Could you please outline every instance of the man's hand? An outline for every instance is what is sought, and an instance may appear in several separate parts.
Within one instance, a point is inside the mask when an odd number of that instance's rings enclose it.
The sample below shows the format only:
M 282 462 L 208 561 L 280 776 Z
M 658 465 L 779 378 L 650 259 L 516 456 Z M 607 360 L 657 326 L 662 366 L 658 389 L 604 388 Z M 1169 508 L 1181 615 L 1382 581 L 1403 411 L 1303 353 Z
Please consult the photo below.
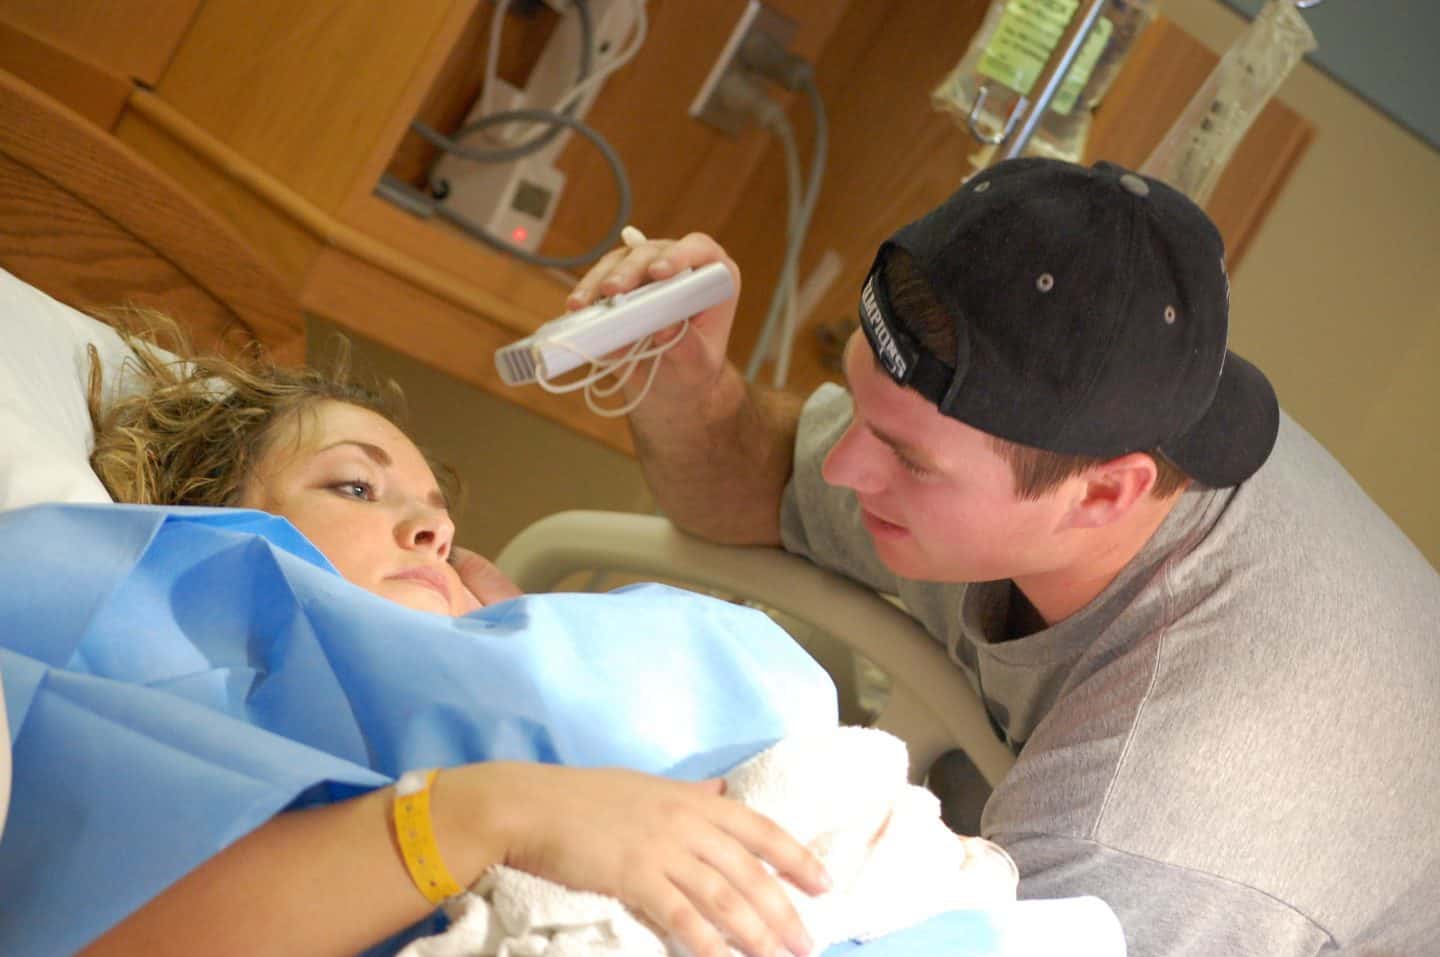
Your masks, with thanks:
M 694 315 L 681 339 L 680 326 L 656 334 L 655 343 L 671 343 L 649 374 L 628 375 L 623 385 L 636 452 L 647 482 L 663 512 L 681 529 L 714 541 L 737 544 L 780 544 L 779 505 L 793 465 L 793 449 L 802 403 L 798 397 L 751 388 L 727 358 L 727 346 L 735 316 L 740 281 L 737 265 L 711 237 L 694 232 L 678 240 L 648 240 L 632 233 L 624 246 L 606 255 L 578 283 L 566 304 L 573 310 L 589 305 L 601 297 L 620 294 L 687 269 L 720 262 L 732 271 L 737 297 Z
M 460 614 L 467 614 L 480 608 L 520 596 L 524 593 L 491 562 L 475 552 L 453 545 L 449 560 L 457 572 L 474 606 L 464 608 Z
M 696 268 L 714 262 L 725 263 L 735 281 L 736 297 L 712 307 L 691 318 L 689 333 L 663 356 L 663 368 L 652 388 L 658 394 L 682 390 L 692 396 L 707 394 L 725 367 L 728 339 L 734 318 L 741 281 L 737 265 L 710 236 L 694 232 L 679 240 L 643 240 L 612 251 L 597 262 L 578 283 L 566 301 L 567 310 L 583 308 L 602 298 L 627 292 L 652 281 L 668 278 L 688 268 Z M 680 334 L 678 325 L 655 334 L 654 341 L 658 346 Z M 637 389 L 645 376 L 633 376 Z

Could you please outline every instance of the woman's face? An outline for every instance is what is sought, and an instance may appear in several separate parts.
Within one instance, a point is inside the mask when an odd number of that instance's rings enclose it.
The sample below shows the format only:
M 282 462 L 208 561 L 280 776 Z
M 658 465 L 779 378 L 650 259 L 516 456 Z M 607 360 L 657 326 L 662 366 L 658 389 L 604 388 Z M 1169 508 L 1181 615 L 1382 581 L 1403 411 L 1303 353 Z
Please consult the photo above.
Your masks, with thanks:
M 464 614 L 481 606 L 449 562 L 454 530 L 442 492 L 423 454 L 401 430 L 376 412 L 328 399 L 279 424 L 243 488 L 237 506 L 260 509 L 287 519 L 320 550 L 346 579 L 372 592 L 412 608 L 450 615 Z

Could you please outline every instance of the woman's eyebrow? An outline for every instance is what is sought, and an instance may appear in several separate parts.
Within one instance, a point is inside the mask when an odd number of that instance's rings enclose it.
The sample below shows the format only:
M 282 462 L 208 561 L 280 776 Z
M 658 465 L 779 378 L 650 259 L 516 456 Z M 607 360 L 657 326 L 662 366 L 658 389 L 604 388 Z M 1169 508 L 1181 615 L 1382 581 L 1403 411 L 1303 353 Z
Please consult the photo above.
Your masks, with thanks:
M 353 446 L 359 449 L 375 462 L 382 467 L 389 467 L 393 461 L 390 455 L 381 447 L 372 443 L 353 439 L 342 439 L 331 443 L 319 449 L 317 453 L 323 453 L 342 446 Z M 443 490 L 436 488 L 426 495 L 431 504 L 442 509 L 449 510 L 450 504 Z
M 382 448 L 372 443 L 351 439 L 341 439 L 319 449 L 320 453 L 327 452 L 338 447 L 348 445 L 357 447 L 380 466 L 388 466 L 392 464 L 392 457 Z

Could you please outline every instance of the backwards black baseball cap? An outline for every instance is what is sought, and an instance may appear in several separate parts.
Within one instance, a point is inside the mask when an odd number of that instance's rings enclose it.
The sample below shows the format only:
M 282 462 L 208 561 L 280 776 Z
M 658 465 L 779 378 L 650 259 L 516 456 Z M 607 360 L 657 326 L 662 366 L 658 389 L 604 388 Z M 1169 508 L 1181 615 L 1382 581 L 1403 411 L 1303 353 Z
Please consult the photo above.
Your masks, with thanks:
M 1212 488 L 1239 484 L 1265 463 L 1277 436 L 1279 413 L 1275 393 L 1261 371 L 1227 349 L 1229 288 L 1221 236 L 1206 214 L 1180 191 L 1107 162 L 1088 167 L 1049 159 L 1023 158 L 1003 162 L 978 174 L 935 210 L 899 230 L 883 244 L 861 293 L 860 323 L 879 363 L 894 380 L 933 401 L 941 412 L 995 436 L 1053 452 L 1108 458 L 1136 451 L 1158 450 L 1191 477 Z M 883 264 L 891 246 L 907 252 L 936 299 L 956 325 L 955 355 L 929 353 L 890 305 Z

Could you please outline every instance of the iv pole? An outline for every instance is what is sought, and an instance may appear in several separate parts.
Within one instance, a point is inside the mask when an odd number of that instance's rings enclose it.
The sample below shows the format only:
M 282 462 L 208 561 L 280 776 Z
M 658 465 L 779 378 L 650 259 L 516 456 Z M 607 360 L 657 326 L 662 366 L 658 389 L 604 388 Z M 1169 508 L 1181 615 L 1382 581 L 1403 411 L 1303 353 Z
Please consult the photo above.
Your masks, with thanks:
M 1109 0 L 1087 0 L 1086 5 L 1078 10 L 1057 42 L 1045 66 L 1032 88 L 1040 90 L 1034 100 L 1021 96 L 999 134 L 988 133 L 980 127 L 978 120 L 989 86 L 982 86 L 978 92 L 968 118 L 968 126 L 972 136 L 980 142 L 990 145 L 1007 144 L 996 161 L 1018 157 L 1028 144 L 1074 61 L 1079 54 L 1102 9 Z M 1303 10 L 1318 6 L 1324 0 L 1294 0 L 1296 7 Z
M 1028 144 L 1060 86 L 1069 68 L 1081 50 L 1102 9 L 1109 0 L 1086 0 L 1085 6 L 1077 11 L 1057 42 L 1049 58 L 1033 86 L 1039 93 L 1033 100 L 1026 96 L 1019 97 L 1000 134 L 991 134 L 981 128 L 978 121 L 988 90 L 988 85 L 979 89 L 968 119 L 969 131 L 978 141 L 990 145 L 1007 144 L 996 161 L 1018 157 Z

